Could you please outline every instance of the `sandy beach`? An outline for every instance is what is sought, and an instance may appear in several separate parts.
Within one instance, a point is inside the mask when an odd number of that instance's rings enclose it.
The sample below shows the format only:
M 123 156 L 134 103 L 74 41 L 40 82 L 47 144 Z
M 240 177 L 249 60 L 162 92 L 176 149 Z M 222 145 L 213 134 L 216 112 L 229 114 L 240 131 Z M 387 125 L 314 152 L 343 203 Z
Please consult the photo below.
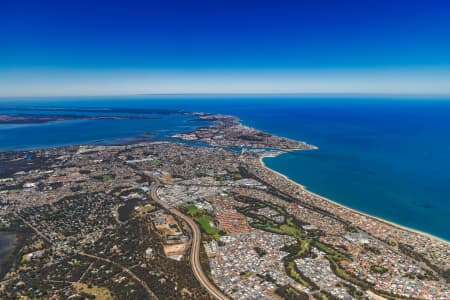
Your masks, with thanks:
M 450 242 L 442 238 L 434 236 L 434 235 L 404 226 L 375 216 L 370 215 L 347 206 L 341 204 L 328 198 L 322 196 L 313 192 L 309 191 L 306 187 L 299 183 L 294 181 L 287 176 L 272 169 L 266 166 L 263 159 L 267 157 L 273 157 L 278 156 L 270 155 L 266 156 L 263 154 L 259 156 L 259 161 L 262 167 L 263 167 L 277 176 L 280 176 L 307 192 L 323 200 L 330 202 L 335 205 L 339 207 L 347 209 L 355 213 L 365 216 L 394 227 L 398 229 L 404 230 L 413 233 L 425 236 L 431 239 L 434 239 L 442 242 L 450 246 Z M 280 155 L 283 153 L 279 153 L 281 154 L 277 154 Z

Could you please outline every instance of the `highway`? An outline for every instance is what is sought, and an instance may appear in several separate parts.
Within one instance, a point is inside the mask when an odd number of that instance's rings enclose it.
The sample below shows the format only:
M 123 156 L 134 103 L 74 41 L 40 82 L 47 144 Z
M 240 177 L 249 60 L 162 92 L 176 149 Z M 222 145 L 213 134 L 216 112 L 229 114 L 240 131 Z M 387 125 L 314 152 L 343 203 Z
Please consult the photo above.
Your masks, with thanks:
M 204 273 L 201 266 L 199 254 L 200 254 L 201 240 L 201 232 L 198 226 L 195 221 L 190 218 L 161 200 L 157 194 L 158 188 L 160 184 L 158 178 L 151 176 L 153 180 L 151 184 L 150 195 L 153 200 L 168 210 L 173 214 L 184 220 L 191 228 L 192 232 L 192 245 L 190 259 L 191 266 L 194 274 L 197 279 L 202 285 L 211 295 L 217 299 L 222 300 L 228 300 L 229 298 L 224 294 L 213 284 L 212 284 Z

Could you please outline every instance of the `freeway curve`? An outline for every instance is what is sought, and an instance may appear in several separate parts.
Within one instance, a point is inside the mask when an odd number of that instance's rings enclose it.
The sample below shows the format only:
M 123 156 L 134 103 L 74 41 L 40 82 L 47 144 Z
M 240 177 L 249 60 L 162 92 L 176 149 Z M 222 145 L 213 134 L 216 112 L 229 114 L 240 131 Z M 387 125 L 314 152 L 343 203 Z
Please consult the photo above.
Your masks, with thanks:
M 199 228 L 195 221 L 169 205 L 160 199 L 157 193 L 159 185 L 159 179 L 153 176 L 149 176 L 153 179 L 153 182 L 151 183 L 150 196 L 153 200 L 175 215 L 182 219 L 191 227 L 192 231 L 192 247 L 191 251 L 190 260 L 191 266 L 194 274 L 197 279 L 202 285 L 211 295 L 217 299 L 224 300 L 230 299 L 218 289 L 215 285 L 210 282 L 204 273 L 201 266 L 199 256 L 201 244 L 201 233 Z M 146 173 L 147 177 L 150 175 Z

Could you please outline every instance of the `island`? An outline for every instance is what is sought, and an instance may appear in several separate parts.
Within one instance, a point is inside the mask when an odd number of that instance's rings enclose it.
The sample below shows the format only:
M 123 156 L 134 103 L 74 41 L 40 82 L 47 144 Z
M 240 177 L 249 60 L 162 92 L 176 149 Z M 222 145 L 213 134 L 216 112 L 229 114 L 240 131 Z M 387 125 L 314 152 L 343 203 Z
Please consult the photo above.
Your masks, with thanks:
M 175 134 L 171 140 L 129 143 L 125 145 L 84 145 L 0 153 L 0 232 L 18 236 L 11 259 L 1 267 L 0 298 L 77 299 L 93 298 L 102 299 L 448 299 L 450 295 L 450 245 L 447 241 L 382 220 L 344 206 L 313 193 L 264 165 L 262 158 L 267 155 L 277 155 L 286 151 L 316 149 L 313 145 L 273 135 L 241 124 L 237 117 L 203 113 L 192 113 L 193 117 L 209 123 L 191 132 Z

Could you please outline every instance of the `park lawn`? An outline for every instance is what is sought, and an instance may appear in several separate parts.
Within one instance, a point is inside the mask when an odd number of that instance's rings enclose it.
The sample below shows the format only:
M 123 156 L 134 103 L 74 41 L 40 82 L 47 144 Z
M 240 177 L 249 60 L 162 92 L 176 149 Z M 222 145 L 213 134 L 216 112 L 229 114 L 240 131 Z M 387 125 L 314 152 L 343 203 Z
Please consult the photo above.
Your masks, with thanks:
M 216 227 L 212 227 L 210 223 L 213 222 L 214 222 L 214 218 L 212 216 L 208 215 L 201 215 L 203 216 L 197 218 L 197 221 L 200 225 L 203 231 L 212 236 L 217 240 L 220 238 L 219 229 Z
M 214 223 L 215 220 L 213 216 L 209 215 L 204 209 L 197 208 L 194 204 L 190 204 L 185 206 L 185 209 L 188 214 L 192 217 L 193 217 L 195 221 L 199 224 L 203 232 L 204 232 L 208 235 L 212 236 L 212 237 L 217 240 L 221 237 L 220 231 L 217 227 L 211 226 L 210 222 L 211 223 Z
M 204 214 L 206 212 L 202 209 L 197 208 L 194 204 L 190 204 L 186 206 L 185 205 L 186 210 L 189 215 L 194 217 L 195 216 L 199 216 Z

